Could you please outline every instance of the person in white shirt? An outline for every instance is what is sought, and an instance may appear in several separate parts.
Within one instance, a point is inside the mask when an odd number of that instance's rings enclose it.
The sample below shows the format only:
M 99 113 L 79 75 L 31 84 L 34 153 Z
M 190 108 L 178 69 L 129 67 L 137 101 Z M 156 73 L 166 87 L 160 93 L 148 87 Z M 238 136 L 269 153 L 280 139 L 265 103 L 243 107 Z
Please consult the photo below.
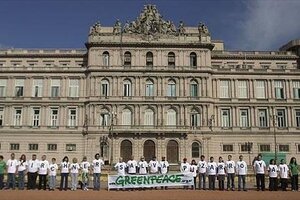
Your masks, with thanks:
M 270 163 L 268 167 L 269 177 L 269 191 L 277 191 L 278 179 L 277 180 L 278 174 L 278 168 L 276 164 L 275 165 L 275 161 L 276 160 L 272 159 L 271 158 Z
M 49 164 L 49 169 L 48 167 L 49 173 L 49 191 L 54 191 L 56 186 L 56 176 L 58 168 L 58 165 L 56 163 L 56 158 L 52 158 L 52 162 L 53 163 Z
M 210 157 L 210 161 L 207 164 L 208 167 L 207 168 L 208 177 L 209 185 L 209 190 L 215 190 L 215 181 L 216 177 L 217 165 L 215 161 L 214 163 L 214 158 L 212 157 Z
M 225 164 L 222 157 L 219 157 L 219 162 L 217 164 L 217 176 L 219 188 L 220 191 L 224 191 L 225 187 L 224 188 L 225 174 L 226 176 L 225 169 Z
M 24 190 L 24 186 L 25 184 L 24 185 L 25 180 L 24 182 L 26 171 L 27 171 L 28 163 L 26 160 L 26 155 L 24 154 L 22 154 L 18 162 L 18 189 L 20 190 Z
M 257 190 L 258 191 L 261 189 L 263 192 L 265 189 L 265 177 L 266 165 L 264 161 L 262 160 L 262 156 L 260 155 L 258 155 L 256 160 L 253 165 L 253 170 L 256 176 L 256 180 Z
M 60 185 L 60 191 L 65 190 L 65 192 L 68 188 L 68 181 L 69 171 L 69 167 L 70 165 L 68 156 L 65 156 L 62 161 L 60 165 L 61 178 Z
M 40 160 L 38 169 L 39 179 L 39 184 L 38 189 L 41 190 L 41 189 L 46 190 L 47 182 L 47 175 L 49 166 L 49 162 L 46 159 L 46 155 L 43 155 L 41 161 Z
M 33 189 L 32 190 L 36 189 L 37 173 L 38 172 L 39 160 L 37 158 L 36 154 L 33 154 L 32 157 L 32 159 L 28 161 L 28 169 L 27 178 L 28 180 L 27 185 L 27 189 L 29 190 Z
M 205 156 L 203 155 L 201 155 L 200 160 L 198 163 L 199 180 L 199 189 L 200 191 L 202 185 L 202 189 L 205 190 L 206 188 L 206 180 L 207 166 L 207 162 L 205 160 Z
M 115 164 L 114 168 L 116 169 L 119 176 L 125 176 L 126 167 L 127 167 L 125 162 L 123 162 L 123 158 L 121 156 L 119 159 L 119 162 Z
M 186 173 L 190 173 L 190 164 L 188 163 L 186 158 L 184 158 L 182 163 L 181 164 L 180 168 L 180 172 L 184 174 Z M 188 189 L 188 186 L 184 186 L 184 189 Z
M 148 164 L 145 160 L 146 159 L 142 156 L 139 162 L 138 163 L 138 170 L 140 175 L 146 175 L 147 174 L 147 170 Z
M 70 167 L 71 183 L 71 191 L 76 191 L 77 189 L 78 177 L 80 166 L 79 166 L 77 158 L 73 158 L 72 161 L 71 165 L 70 163 Z
M 82 170 L 82 175 L 81 173 L 82 181 L 82 189 L 86 191 L 88 190 L 89 176 L 90 163 L 87 161 L 87 157 L 85 156 L 84 156 L 82 161 L 80 165 L 80 167 Z
M 156 161 L 156 156 L 153 156 L 152 160 L 150 160 L 149 164 L 148 162 L 149 169 L 149 173 L 152 174 L 158 174 L 159 170 L 158 171 L 159 164 L 157 160 Z
M 228 155 L 228 159 L 225 164 L 226 168 L 227 180 L 227 190 L 230 190 L 230 188 L 233 192 L 235 189 L 235 182 L 234 184 L 235 180 L 234 181 L 235 177 L 235 163 L 232 159 L 232 156 L 230 155 Z
M 167 174 L 169 170 L 169 165 L 168 160 L 167 162 L 165 156 L 162 156 L 162 158 L 160 162 L 159 163 L 159 173 L 165 175 L 163 174 Z M 160 188 L 162 189 L 167 189 L 167 186 L 163 187 Z
M 17 172 L 18 162 L 15 158 L 15 154 L 13 153 L 12 152 L 9 160 L 8 160 L 6 164 L 7 168 L 7 177 L 8 175 L 7 182 L 7 187 L 8 189 L 12 189 L 15 190 L 16 183 L 15 178 L 15 176 Z
M 247 191 L 246 186 L 246 181 L 247 169 L 247 165 L 245 161 L 243 161 L 243 157 L 241 154 L 239 157 L 239 161 L 237 161 L 236 166 L 236 170 L 238 177 L 238 190 L 241 191 L 242 187 L 244 191 Z
M 136 174 L 137 170 L 137 163 L 134 159 L 134 156 L 132 156 L 130 160 L 127 162 L 127 166 L 128 174 L 132 175 Z
M 284 159 L 281 159 L 281 162 L 279 166 L 279 172 L 281 187 L 282 191 L 287 191 L 288 179 L 289 168 L 288 167 Z
M 93 184 L 94 188 L 93 188 L 94 190 L 99 191 L 100 189 L 100 183 L 101 169 L 104 164 L 103 160 L 101 158 L 100 160 L 100 155 L 101 154 L 97 153 L 95 154 L 95 158 L 92 163 L 93 173 Z
M 192 189 L 194 189 L 195 191 L 196 187 L 196 181 L 198 170 L 197 164 L 195 160 L 193 159 L 190 166 L 190 172 L 192 173 L 194 180 L 194 186 L 193 184 Z

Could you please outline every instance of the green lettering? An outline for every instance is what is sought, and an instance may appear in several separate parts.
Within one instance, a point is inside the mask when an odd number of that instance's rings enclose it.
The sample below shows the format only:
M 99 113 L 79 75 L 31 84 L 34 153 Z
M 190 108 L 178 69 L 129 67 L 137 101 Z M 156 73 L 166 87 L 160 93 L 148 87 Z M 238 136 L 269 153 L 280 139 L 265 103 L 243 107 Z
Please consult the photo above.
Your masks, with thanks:
M 137 184 L 141 185 L 143 182 L 143 176 L 138 176 L 137 179 Z
M 130 176 L 125 176 L 124 185 L 126 185 L 130 184 Z
M 116 184 L 119 185 L 125 186 L 124 185 L 124 181 L 123 176 L 119 176 L 116 180 Z
M 175 180 L 175 182 L 180 183 L 181 181 L 181 177 L 185 175 L 181 174 L 177 174 Z
M 174 183 L 176 178 L 176 176 L 174 175 L 170 175 L 169 177 L 169 181 L 172 183 Z
M 156 179 L 156 178 L 155 174 L 154 176 L 151 176 L 151 184 L 155 183 Z
M 149 176 L 145 176 L 143 177 L 144 179 L 143 184 L 150 184 L 150 179 L 149 181 L 150 177 Z
M 169 178 L 168 175 L 164 175 L 163 178 L 162 183 L 168 183 L 169 182 Z
M 131 184 L 135 185 L 137 180 L 137 176 L 132 176 L 131 179 Z
M 162 181 L 163 175 L 158 175 L 160 176 L 157 176 L 156 182 L 159 183 L 163 182 Z

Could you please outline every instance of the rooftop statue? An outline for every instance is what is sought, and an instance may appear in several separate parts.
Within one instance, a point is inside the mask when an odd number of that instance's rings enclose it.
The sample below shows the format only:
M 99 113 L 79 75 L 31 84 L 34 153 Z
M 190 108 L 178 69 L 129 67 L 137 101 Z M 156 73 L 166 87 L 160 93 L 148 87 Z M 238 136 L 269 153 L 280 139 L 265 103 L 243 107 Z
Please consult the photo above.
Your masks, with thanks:
M 210 35 L 209 31 L 207 27 L 204 23 L 200 22 L 198 26 L 199 33 L 200 35 L 209 36 Z
M 179 35 L 184 35 L 185 34 L 185 30 L 183 21 L 180 21 L 178 28 L 178 31 Z
M 116 35 L 121 33 L 121 28 L 122 30 L 121 26 L 121 22 L 119 20 L 118 18 L 113 28 L 113 34 L 115 34 Z
M 101 27 L 101 26 L 100 22 L 96 22 L 93 26 L 90 27 L 89 35 L 100 35 Z

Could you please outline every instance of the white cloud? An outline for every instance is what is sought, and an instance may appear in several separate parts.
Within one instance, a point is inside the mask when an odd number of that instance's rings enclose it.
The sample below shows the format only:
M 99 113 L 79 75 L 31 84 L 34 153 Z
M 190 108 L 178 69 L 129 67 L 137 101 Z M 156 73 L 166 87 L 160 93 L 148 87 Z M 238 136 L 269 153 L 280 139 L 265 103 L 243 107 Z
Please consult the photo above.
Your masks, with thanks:
M 299 20 L 300 4 L 300 0 L 254 0 L 250 1 L 246 1 L 246 11 L 239 26 L 240 32 L 241 33 L 237 33 L 238 41 L 239 41 L 236 48 L 251 50 L 263 50 L 278 49 L 280 46 L 293 39 L 300 38 L 300 25 Z

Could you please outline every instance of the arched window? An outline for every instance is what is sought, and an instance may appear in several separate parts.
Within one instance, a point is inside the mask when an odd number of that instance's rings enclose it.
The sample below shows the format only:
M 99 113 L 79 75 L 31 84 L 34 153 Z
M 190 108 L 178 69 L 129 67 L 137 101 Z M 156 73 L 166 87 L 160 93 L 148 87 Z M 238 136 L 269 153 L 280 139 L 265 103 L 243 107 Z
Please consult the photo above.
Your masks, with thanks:
M 127 51 L 127 52 L 124 53 L 124 66 L 131 66 L 131 53 Z
M 145 109 L 144 121 L 144 125 L 149 126 L 153 126 L 154 124 L 154 113 L 152 109 L 147 109 L 146 111 Z
M 175 97 L 176 95 L 176 84 L 174 80 L 169 80 L 168 83 L 167 91 L 167 95 L 170 97 Z
M 128 109 L 124 109 L 122 112 L 122 125 L 124 125 L 128 126 L 132 125 L 132 114 L 130 110 Z
M 147 52 L 146 57 L 146 66 L 153 66 L 153 53 L 151 52 Z
M 132 90 L 131 92 L 132 88 L 130 80 L 124 80 L 123 83 L 123 96 L 131 96 L 132 94 Z
M 200 125 L 200 113 L 198 111 L 194 110 L 192 110 L 190 114 L 190 123 L 191 127 L 199 127 Z
M 174 140 L 170 140 L 167 144 L 167 159 L 169 163 L 178 163 L 179 161 L 179 149 L 178 142 Z
M 175 53 L 171 52 L 169 52 L 168 55 L 168 66 L 171 67 L 175 67 Z
M 132 153 L 132 142 L 128 140 L 123 140 L 121 143 L 120 154 L 123 159 L 124 162 L 126 162 L 131 159 Z
M 109 66 L 110 64 L 110 57 L 109 52 L 105 51 L 105 53 L 104 51 L 102 55 L 103 59 L 103 66 Z
M 146 88 L 145 95 L 146 96 L 153 96 L 154 94 L 154 85 L 152 81 L 151 80 L 147 80 L 146 82 L 146 86 L 145 90 Z
M 191 52 L 193 53 L 190 53 L 190 67 L 196 68 L 197 66 L 197 56 L 195 52 Z
M 193 141 L 191 150 L 192 158 L 199 158 L 202 153 L 202 149 L 201 145 L 197 142 L 194 142 Z
M 193 80 L 193 81 L 190 82 L 190 96 L 193 97 L 198 97 L 198 83 L 197 82 Z
M 157 156 L 156 155 L 155 143 L 151 140 L 146 140 L 144 143 L 143 154 L 145 158 L 145 159 L 148 163 L 153 157 L 153 156 Z
M 104 141 L 100 143 L 100 155 L 105 161 L 108 157 L 109 147 L 107 143 L 108 142 L 104 142 Z
M 105 79 L 101 81 L 101 96 L 105 96 L 105 97 L 109 96 L 109 81 Z
M 167 112 L 167 126 L 176 126 L 176 120 L 177 122 L 176 115 L 176 111 L 173 109 L 169 109 Z

